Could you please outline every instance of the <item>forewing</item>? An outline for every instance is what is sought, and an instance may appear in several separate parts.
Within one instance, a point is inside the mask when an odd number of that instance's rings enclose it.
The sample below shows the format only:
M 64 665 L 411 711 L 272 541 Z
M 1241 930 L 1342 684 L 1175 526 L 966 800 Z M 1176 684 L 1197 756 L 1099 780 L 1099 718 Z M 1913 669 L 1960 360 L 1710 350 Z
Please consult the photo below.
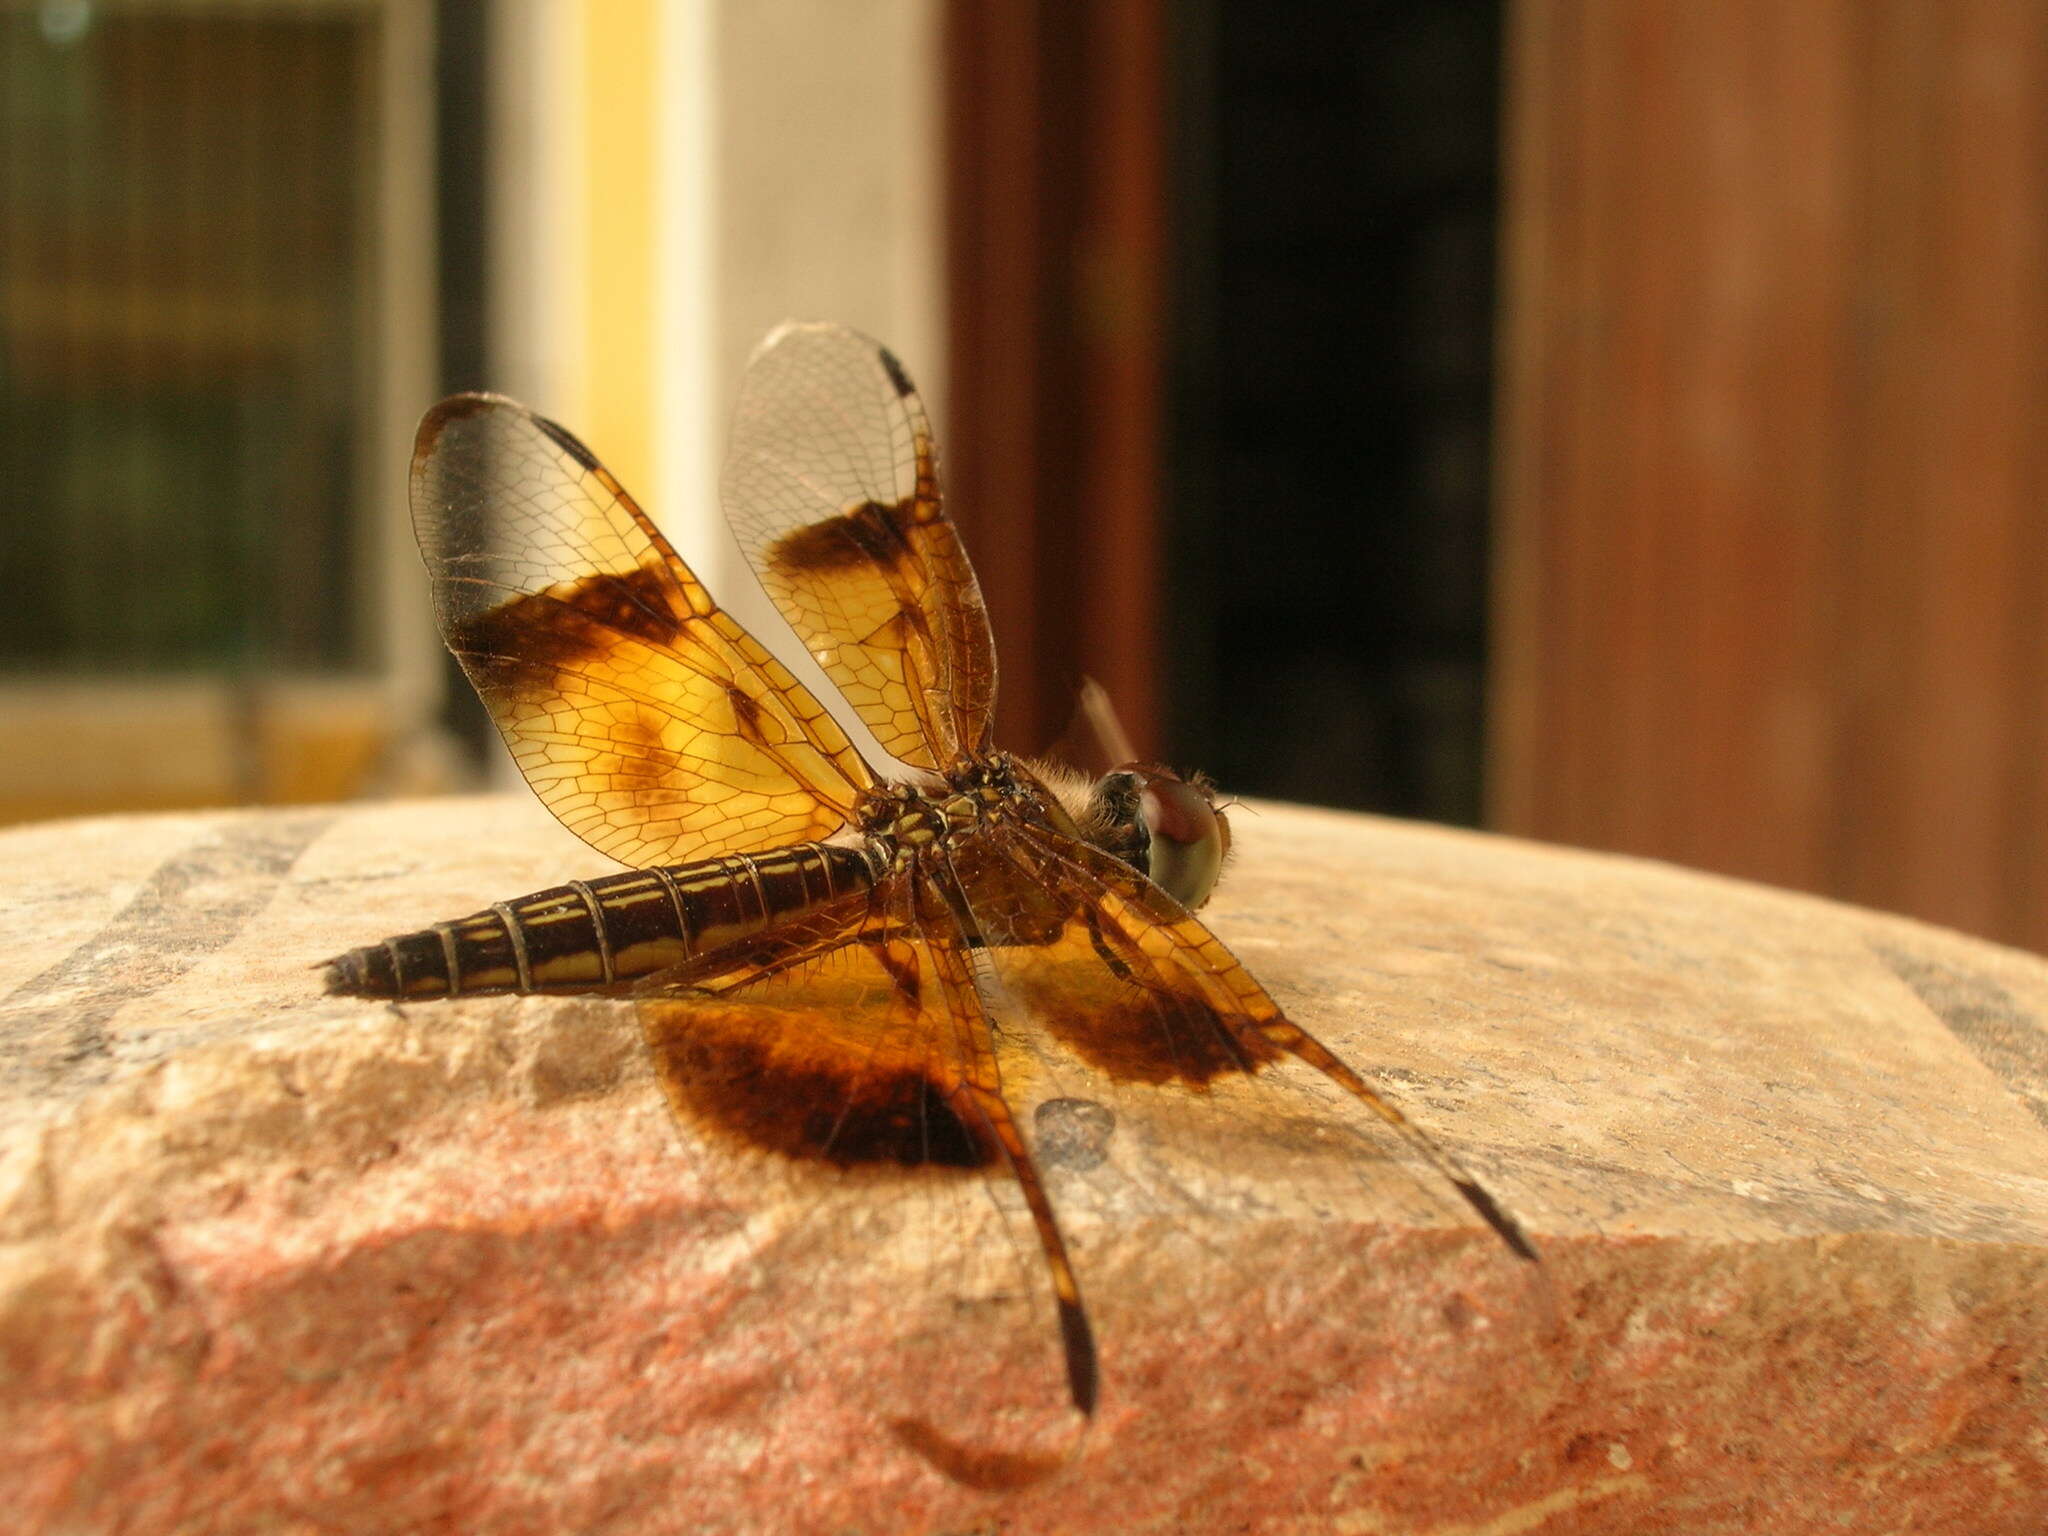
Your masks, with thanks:
M 625 863 L 643 866 L 774 847 L 830 834 L 846 823 L 873 774 L 817 700 L 711 599 L 659 532 L 589 450 L 564 429 L 504 397 L 470 393 L 441 402 L 421 422 L 411 469 L 412 511 L 444 638 L 482 697 L 530 786 L 561 821 L 597 849 Z
M 912 766 L 937 770 L 988 749 L 996 675 L 993 642 L 973 569 L 941 502 L 934 439 L 924 406 L 900 363 L 880 344 L 843 326 L 793 323 L 774 332 L 755 355 L 742 384 L 722 487 L 726 516 L 770 596 L 885 749 Z
M 1275 1244 L 1303 1244 L 1334 1263 L 1393 1217 L 1381 1152 L 1344 1120 L 1343 1095 L 1395 1120 L 1435 1164 L 1477 1191 L 1453 1161 L 1286 1017 L 1213 936 L 1128 867 L 1043 829 L 998 821 L 954 840 L 923 870 L 891 874 L 876 889 L 701 958 L 640 999 L 653 1057 L 680 1116 L 754 1163 L 710 1173 L 714 1186 L 744 1188 L 749 1227 L 779 1250 L 751 1267 L 753 1313 L 732 1318 L 737 1337 L 770 1339 L 775 1373 L 814 1371 L 883 1412 L 902 1441 L 955 1477 L 992 1484 L 1033 1479 L 1059 1465 L 1057 1429 L 988 1435 L 989 1424 L 1043 1423 L 1060 1390 L 1048 1369 L 1061 1361 L 1067 1402 L 1087 1410 L 1095 1400 L 1095 1353 L 1069 1246 L 1103 1316 L 1109 1363 L 1145 1377 L 1176 1366 L 1159 1341 L 1217 1362 L 1247 1346 Z M 1159 1318 L 1220 1318 L 1213 1351 Z M 1477 1208 L 1526 1256 L 1527 1243 L 1481 1192 Z M 1327 1325 L 1347 1337 L 1356 1321 L 1333 1313 Z M 1022 1440 L 1053 1452 L 1005 1454 Z M 1046 1348 L 1056 1320 L 1064 1352 Z M 1317 1070 L 1280 1072 L 1290 1057 Z
M 653 1060 L 679 1118 L 737 1155 L 764 1159 L 747 1184 L 770 1207 L 778 1180 L 796 1180 L 787 1197 L 825 1230 L 845 1231 L 851 1281 L 867 1296 L 902 1297 L 903 1315 L 885 1309 L 884 1324 L 902 1323 L 906 1351 L 891 1408 L 899 1435 L 958 1476 L 1029 1479 L 1045 1468 L 1031 1459 L 975 1461 L 973 1442 L 989 1408 L 1036 1410 L 1060 1424 L 1059 1399 L 1087 1413 L 1095 1401 L 1095 1352 L 1060 1233 L 1007 1100 L 966 943 L 943 893 L 923 874 L 903 871 L 884 880 L 870 897 L 852 897 L 756 938 L 712 953 L 639 989 L 637 1004 Z M 862 1390 L 887 1396 L 884 1369 L 863 1339 L 845 1372 Z M 826 1333 L 848 1310 L 829 1295 L 812 1296 L 809 1328 Z M 1045 1375 L 1055 1357 L 1066 1377 L 1063 1394 Z M 1063 1345 L 1057 1358 L 1045 1346 L 1055 1327 Z
M 1213 1097 L 1219 1086 L 1246 1082 L 1288 1058 L 1303 1064 L 1389 1126 L 1519 1258 L 1533 1262 L 1537 1255 L 1520 1228 L 1459 1161 L 1321 1042 L 1287 1018 L 1260 984 L 1200 920 L 1128 864 L 1047 828 L 1012 822 L 968 842 L 958 856 L 977 922 L 992 940 L 987 955 L 999 996 L 994 1011 L 1016 1010 L 1088 1065 L 1101 1092 L 1123 1085 L 1177 1089 Z M 1243 1123 L 1286 1119 L 1291 1111 L 1281 1095 L 1244 1095 Z

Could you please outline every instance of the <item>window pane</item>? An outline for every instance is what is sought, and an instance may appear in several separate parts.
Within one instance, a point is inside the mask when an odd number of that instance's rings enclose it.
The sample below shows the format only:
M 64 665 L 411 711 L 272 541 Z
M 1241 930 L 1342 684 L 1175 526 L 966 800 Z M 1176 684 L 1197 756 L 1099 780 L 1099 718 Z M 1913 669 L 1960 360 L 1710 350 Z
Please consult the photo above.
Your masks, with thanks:
M 0 10 L 0 481 L 8 498 L 0 552 L 9 583 L 0 611 L 0 665 L 13 670 L 96 672 L 218 667 L 335 668 L 355 659 L 359 460 L 370 341 L 368 176 L 374 140 L 373 21 L 367 12 L 301 8 L 155 13 L 51 1 Z

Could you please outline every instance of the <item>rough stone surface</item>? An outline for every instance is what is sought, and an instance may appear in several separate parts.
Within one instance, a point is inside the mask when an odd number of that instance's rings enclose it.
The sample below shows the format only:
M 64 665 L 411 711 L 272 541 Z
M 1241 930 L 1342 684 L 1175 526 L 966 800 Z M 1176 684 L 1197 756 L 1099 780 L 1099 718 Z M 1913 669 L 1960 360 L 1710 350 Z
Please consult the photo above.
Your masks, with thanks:
M 1544 1249 L 1542 1285 L 1413 1178 L 1385 1139 L 1310 1084 L 1262 1081 L 1236 1100 L 1125 1090 L 1106 1146 L 1076 1112 L 1050 1179 L 1075 1240 L 1103 1351 L 1103 1406 L 1083 1437 L 1060 1434 L 1058 1367 L 999 1198 L 933 1181 L 839 1181 L 747 1160 L 675 1122 L 650 1076 L 630 1012 L 602 999 L 491 1000 L 401 1008 L 320 997 L 314 964 L 340 948 L 607 867 L 521 799 L 44 824 L 0 837 L 0 1446 L 14 1531 L 1440 1532 L 2041 1532 L 2048 1505 L 2048 962 L 1903 921 L 1654 865 L 1324 812 L 1272 807 L 1238 821 L 1240 853 L 1211 921 L 1286 1006 L 1469 1160 Z

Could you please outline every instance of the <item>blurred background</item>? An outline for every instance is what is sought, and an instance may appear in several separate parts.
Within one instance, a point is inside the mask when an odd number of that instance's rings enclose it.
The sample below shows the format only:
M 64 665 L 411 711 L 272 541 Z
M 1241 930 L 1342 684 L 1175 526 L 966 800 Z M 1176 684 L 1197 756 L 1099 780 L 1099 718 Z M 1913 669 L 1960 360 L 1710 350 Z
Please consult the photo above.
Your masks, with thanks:
M 413 421 L 441 393 L 482 386 L 520 395 L 584 435 L 722 592 L 749 582 L 714 510 L 725 414 L 752 343 L 787 315 L 839 318 L 889 340 L 919 378 L 940 420 L 950 495 L 987 589 L 1003 664 L 1002 739 L 1030 751 L 1060 735 L 1084 672 L 1104 681 L 1142 751 L 1211 770 L 1231 790 L 1378 810 L 1656 856 L 1840 896 L 2048 949 L 2048 559 L 2042 422 L 2048 379 L 2048 7 L 2037 0 L 1355 0 L 592 0 L 0 0 L 0 819 L 467 788 L 493 776 L 488 727 L 436 641 L 402 494 Z

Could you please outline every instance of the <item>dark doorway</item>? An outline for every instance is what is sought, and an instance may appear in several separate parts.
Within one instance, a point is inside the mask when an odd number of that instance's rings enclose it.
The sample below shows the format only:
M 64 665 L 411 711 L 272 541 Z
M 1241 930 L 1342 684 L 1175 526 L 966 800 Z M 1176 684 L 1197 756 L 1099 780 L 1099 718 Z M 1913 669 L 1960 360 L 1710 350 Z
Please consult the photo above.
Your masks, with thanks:
M 1170 738 L 1175 755 L 1208 768 L 1228 789 L 1470 824 L 1480 819 L 1502 6 L 1446 0 L 1349 6 L 1217 0 L 1174 9 L 1174 318 L 1169 327 L 1163 668 Z

